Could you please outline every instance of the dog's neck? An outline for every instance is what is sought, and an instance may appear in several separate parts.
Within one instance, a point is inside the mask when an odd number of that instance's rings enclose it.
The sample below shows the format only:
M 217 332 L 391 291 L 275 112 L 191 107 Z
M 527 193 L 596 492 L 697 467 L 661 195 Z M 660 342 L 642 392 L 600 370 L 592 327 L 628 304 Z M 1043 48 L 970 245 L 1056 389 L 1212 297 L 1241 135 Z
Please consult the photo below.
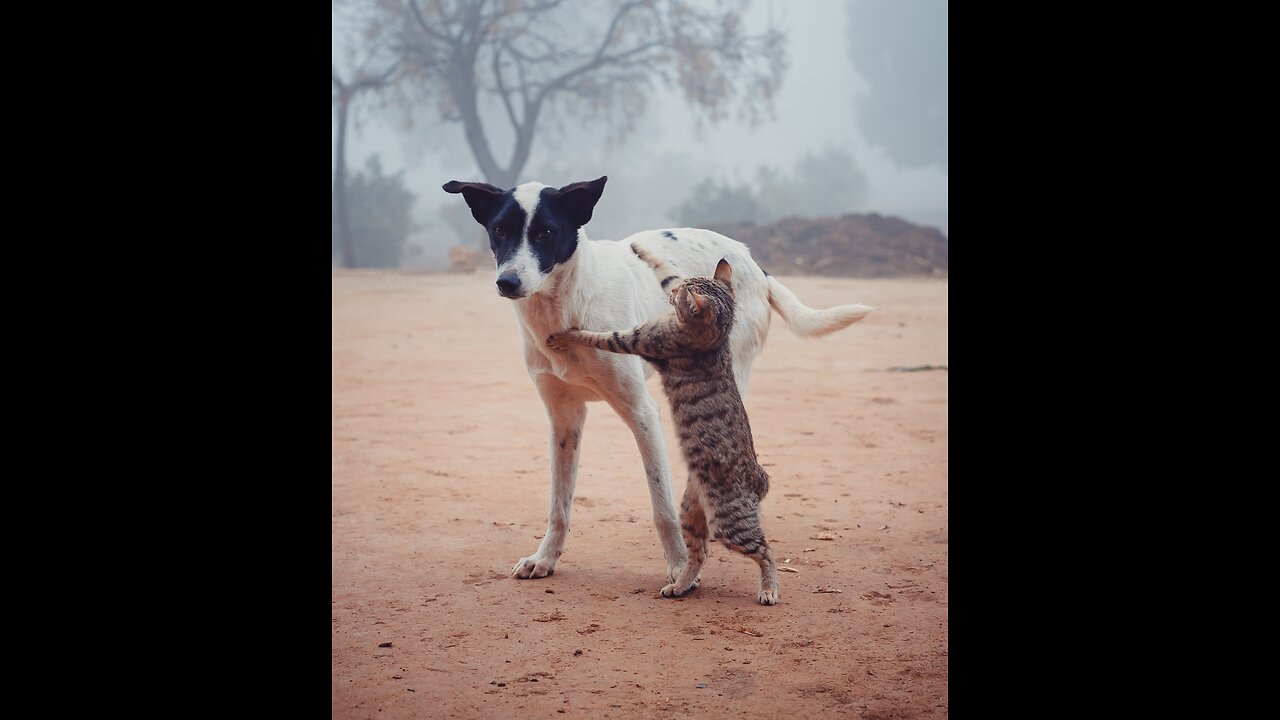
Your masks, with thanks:
M 580 287 L 580 279 L 591 272 L 592 261 L 589 241 L 584 230 L 579 229 L 577 246 L 573 254 L 567 261 L 557 264 L 546 278 L 538 291 L 527 297 L 515 301 L 517 313 L 528 327 L 559 323 L 559 329 L 573 326 L 580 318 L 571 316 L 571 312 L 579 312 L 584 305 L 574 299 Z

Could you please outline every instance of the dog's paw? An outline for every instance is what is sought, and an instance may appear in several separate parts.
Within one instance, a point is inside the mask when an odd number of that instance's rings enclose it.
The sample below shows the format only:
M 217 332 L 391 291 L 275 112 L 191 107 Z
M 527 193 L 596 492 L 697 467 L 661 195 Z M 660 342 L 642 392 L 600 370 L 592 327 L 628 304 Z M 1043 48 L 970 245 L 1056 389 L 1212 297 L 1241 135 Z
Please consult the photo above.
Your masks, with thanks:
M 683 565 L 668 565 L 666 577 L 666 582 L 668 585 L 676 583 L 683 577 L 685 570 L 687 566 Z M 693 580 L 689 589 L 696 589 L 700 583 L 701 577 L 700 572 Z
M 514 565 L 510 576 L 521 579 L 533 579 L 546 577 L 553 574 L 557 560 L 552 558 L 544 558 L 536 555 L 523 558 Z
M 667 565 L 666 578 L 666 583 L 669 584 L 675 583 L 682 574 L 684 570 L 684 566 L 672 565 Z
M 775 605 L 779 602 L 780 596 L 779 590 L 776 586 L 766 589 L 761 589 L 758 595 L 758 600 L 760 604 L 770 606 Z
M 661 597 L 670 598 L 679 597 L 691 591 L 697 587 L 696 583 L 688 587 L 682 587 L 677 583 L 670 583 L 660 590 Z
M 661 596 L 669 598 L 680 597 L 686 595 L 698 589 L 701 579 L 699 575 L 686 585 L 682 585 L 679 581 L 672 582 L 663 587 L 660 591 Z

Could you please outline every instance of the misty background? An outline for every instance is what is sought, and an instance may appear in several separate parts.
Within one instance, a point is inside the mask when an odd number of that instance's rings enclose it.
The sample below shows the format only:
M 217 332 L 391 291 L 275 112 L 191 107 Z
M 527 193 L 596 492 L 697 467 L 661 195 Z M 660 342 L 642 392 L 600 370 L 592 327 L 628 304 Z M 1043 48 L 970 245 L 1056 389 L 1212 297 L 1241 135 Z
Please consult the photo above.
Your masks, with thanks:
M 471 217 L 463 200 L 440 189 L 447 180 L 486 181 L 506 187 L 533 180 L 554 186 L 609 175 L 608 185 L 585 232 L 591 239 L 617 239 L 641 230 L 685 225 L 768 224 L 793 215 L 804 218 L 875 212 L 948 232 L 947 1 L 943 0 L 805 0 L 801 2 L 638 2 L 589 2 L 473 0 L 410 3 L 387 0 L 333 2 L 332 169 L 334 173 L 334 266 L 344 265 L 339 239 L 338 154 L 345 156 L 342 192 L 360 266 L 446 269 L 451 246 L 487 247 L 484 231 Z M 564 68 L 590 57 L 620 9 L 625 10 L 609 46 L 643 61 L 647 29 L 626 24 L 661 10 L 675 35 L 673 62 L 623 65 L 594 81 L 587 72 L 536 117 L 526 160 L 515 181 L 503 184 L 486 177 L 467 139 L 455 90 L 439 70 L 450 56 L 428 46 L 433 37 L 465 33 L 467 8 L 483 17 L 502 18 L 510 32 L 507 53 L 476 58 L 477 114 L 496 162 L 506 167 L 519 141 L 512 121 L 522 119 L 519 100 L 509 110 L 492 90 L 495 63 L 513 99 L 522 68 L 516 53 L 532 60 L 564 52 Z M 689 51 L 704 13 L 707 47 Z M 346 102 L 346 129 L 340 145 L 341 103 Z M 404 239 L 364 243 L 360 235 Z M 545 26 L 546 32 L 525 34 L 525 29 Z

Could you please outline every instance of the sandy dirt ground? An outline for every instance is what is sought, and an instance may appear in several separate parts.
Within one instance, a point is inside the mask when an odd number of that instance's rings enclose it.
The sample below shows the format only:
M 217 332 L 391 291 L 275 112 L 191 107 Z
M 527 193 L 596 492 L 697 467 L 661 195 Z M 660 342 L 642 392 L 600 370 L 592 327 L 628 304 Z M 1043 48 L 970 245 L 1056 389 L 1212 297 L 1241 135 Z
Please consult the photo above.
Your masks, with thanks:
M 536 580 L 510 579 L 512 564 L 535 550 L 544 529 L 550 487 L 546 415 L 523 365 L 512 305 L 494 292 L 491 275 L 424 275 L 335 270 L 332 281 L 332 710 L 334 718 L 781 717 L 935 718 L 948 716 L 948 371 L 890 372 L 893 367 L 948 364 L 947 280 L 780 278 L 812 307 L 861 301 L 881 308 L 863 321 L 821 340 L 798 340 L 775 313 L 768 343 L 755 364 L 747 405 L 759 459 L 772 476 L 763 525 L 782 567 L 780 605 L 756 604 L 756 563 L 713 544 L 700 590 L 677 600 L 658 596 L 665 572 L 638 452 L 630 432 L 604 403 L 590 403 L 567 550 L 552 577 Z M 657 375 L 648 384 L 661 409 L 678 499 L 686 476 Z

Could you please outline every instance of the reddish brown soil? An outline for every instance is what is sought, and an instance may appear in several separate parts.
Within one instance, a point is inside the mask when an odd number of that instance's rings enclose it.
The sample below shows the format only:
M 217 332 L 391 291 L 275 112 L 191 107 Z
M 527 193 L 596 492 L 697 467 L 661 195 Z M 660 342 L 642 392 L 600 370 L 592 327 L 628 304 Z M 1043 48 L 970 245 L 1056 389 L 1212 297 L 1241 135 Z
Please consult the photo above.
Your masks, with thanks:
M 805 342 L 791 335 L 779 317 L 755 366 L 748 404 L 758 455 L 772 478 L 763 524 L 780 561 L 799 572 L 780 574 L 782 603 L 767 608 L 756 604 L 757 566 L 714 545 L 699 590 L 676 601 L 658 597 L 665 568 L 653 524 L 639 456 L 629 431 L 603 403 L 591 403 L 567 551 L 551 578 L 521 581 L 507 577 L 516 560 L 533 552 L 545 527 L 549 477 L 545 414 L 522 364 L 512 307 L 493 292 L 491 274 L 435 275 L 337 271 L 333 274 L 332 483 L 332 713 L 335 718 L 778 717 L 934 718 L 948 715 L 948 371 L 888 372 L 889 367 L 947 365 L 947 280 L 782 278 L 807 304 L 820 307 L 858 300 L 881 308 L 867 319 L 830 337 Z M 662 409 L 677 498 L 684 488 L 684 471 L 657 376 L 648 385 Z

